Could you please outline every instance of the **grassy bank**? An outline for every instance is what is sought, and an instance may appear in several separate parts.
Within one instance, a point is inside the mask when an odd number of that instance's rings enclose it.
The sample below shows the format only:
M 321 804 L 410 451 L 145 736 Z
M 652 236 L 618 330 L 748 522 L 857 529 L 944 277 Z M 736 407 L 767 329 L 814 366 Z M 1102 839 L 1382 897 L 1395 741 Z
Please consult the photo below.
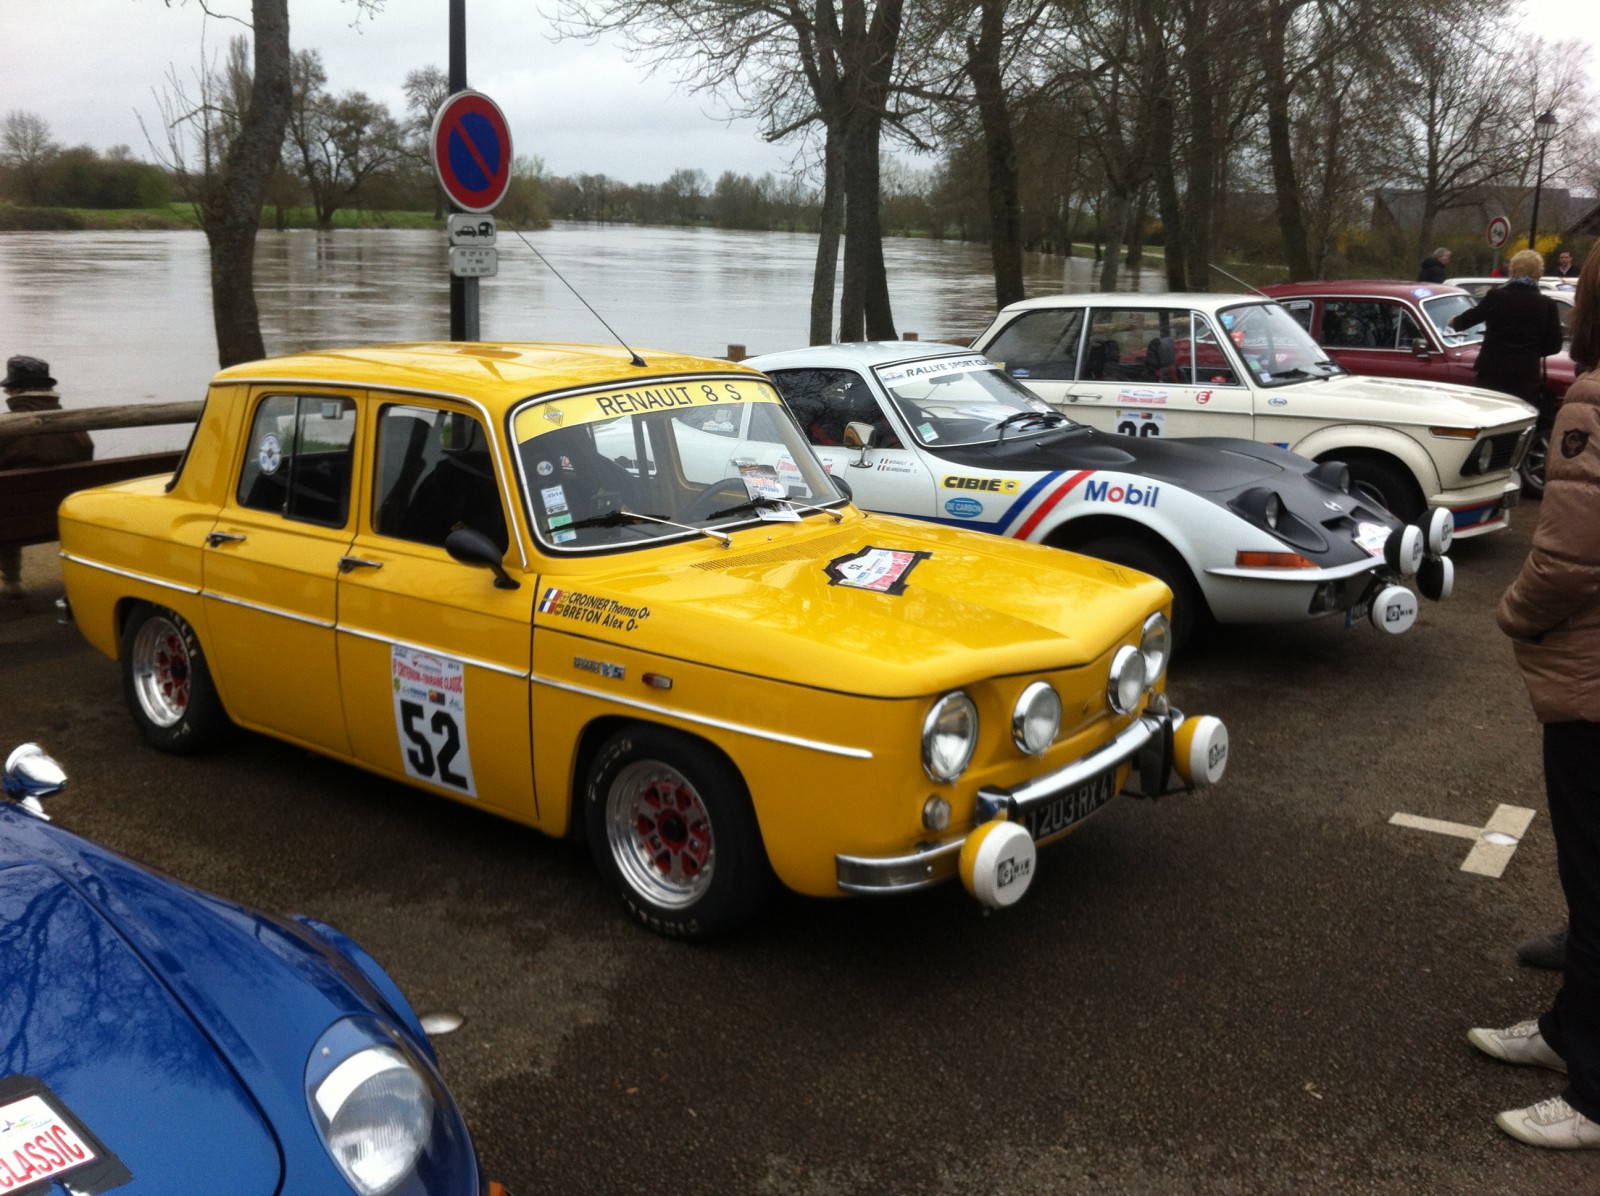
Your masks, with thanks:
M 190 230 L 202 227 L 193 204 L 174 203 L 160 209 L 87 209 L 24 207 L 0 203 L 0 231 L 161 230 Z M 443 224 L 429 211 L 371 211 L 352 209 L 335 213 L 332 227 L 336 230 L 361 229 L 439 229 Z M 310 207 L 278 209 L 270 207 L 263 209 L 261 226 L 263 230 L 315 229 L 315 213 Z

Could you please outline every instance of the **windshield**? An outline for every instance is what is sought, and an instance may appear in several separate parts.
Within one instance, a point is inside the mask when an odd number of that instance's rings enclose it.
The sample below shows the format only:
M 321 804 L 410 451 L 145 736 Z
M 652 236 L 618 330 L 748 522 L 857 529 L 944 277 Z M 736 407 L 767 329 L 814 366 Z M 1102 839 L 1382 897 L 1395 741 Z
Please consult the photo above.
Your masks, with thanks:
M 1457 331 L 1449 327 L 1449 320 L 1472 307 L 1476 301 L 1470 294 L 1446 294 L 1423 300 L 1422 310 L 1446 346 L 1456 346 L 1481 342 L 1484 327 L 1480 324 L 1463 331 Z
M 823 506 L 845 501 L 813 456 L 773 389 L 763 380 L 746 376 L 660 378 L 632 387 L 593 391 L 530 402 L 513 413 L 512 424 L 529 522 L 544 547 L 565 551 L 630 547 L 697 534 L 698 530 L 759 521 L 794 521 Z
M 1277 303 L 1236 306 L 1219 311 L 1218 320 L 1258 385 L 1270 387 L 1323 378 L 1342 372 L 1289 312 Z
M 875 372 L 920 443 L 933 447 L 992 442 L 1005 436 L 1010 428 L 1035 430 L 1043 426 L 1078 426 L 1020 385 L 986 356 L 976 355 L 932 358 L 876 368 Z

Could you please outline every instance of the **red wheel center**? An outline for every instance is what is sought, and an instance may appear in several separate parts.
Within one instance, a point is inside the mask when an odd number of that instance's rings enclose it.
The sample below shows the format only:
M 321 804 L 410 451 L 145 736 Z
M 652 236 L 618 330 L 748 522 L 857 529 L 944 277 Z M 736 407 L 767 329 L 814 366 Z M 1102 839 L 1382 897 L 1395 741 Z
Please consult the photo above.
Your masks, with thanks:
M 694 795 L 683 787 L 667 781 L 658 781 L 647 787 L 641 795 L 636 822 L 636 831 L 649 852 L 654 866 L 665 875 L 692 877 L 703 868 L 709 854 L 710 836 L 703 814 Z

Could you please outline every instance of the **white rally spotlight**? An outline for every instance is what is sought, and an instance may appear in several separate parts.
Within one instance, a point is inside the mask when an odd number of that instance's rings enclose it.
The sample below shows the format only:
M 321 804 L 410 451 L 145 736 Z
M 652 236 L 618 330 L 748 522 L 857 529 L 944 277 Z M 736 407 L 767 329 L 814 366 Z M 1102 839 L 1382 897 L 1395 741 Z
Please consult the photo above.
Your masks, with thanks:
M 1426 521 L 1426 550 L 1429 555 L 1439 557 L 1448 551 L 1453 539 L 1454 521 L 1453 513 L 1446 508 L 1433 508 Z
M 1409 630 L 1415 622 L 1418 614 L 1418 604 L 1415 595 L 1401 585 L 1387 585 L 1373 599 L 1369 614 L 1370 622 L 1380 630 L 1393 635 L 1401 634 Z
M 1423 530 L 1415 525 L 1408 525 L 1391 532 L 1384 545 L 1385 561 L 1403 578 L 1410 577 L 1415 573 L 1423 558 L 1425 547 Z
M 983 824 L 968 835 L 960 850 L 958 868 L 963 885 L 986 908 L 1001 908 L 1015 904 L 1026 892 L 1032 881 L 1037 858 L 1036 848 L 1027 830 L 1018 823 L 997 820 Z
M 1417 587 L 1424 597 L 1434 601 L 1441 601 L 1450 597 L 1453 591 L 1454 571 L 1453 561 L 1447 557 L 1439 557 L 1425 560 L 1420 567 L 1417 576 Z

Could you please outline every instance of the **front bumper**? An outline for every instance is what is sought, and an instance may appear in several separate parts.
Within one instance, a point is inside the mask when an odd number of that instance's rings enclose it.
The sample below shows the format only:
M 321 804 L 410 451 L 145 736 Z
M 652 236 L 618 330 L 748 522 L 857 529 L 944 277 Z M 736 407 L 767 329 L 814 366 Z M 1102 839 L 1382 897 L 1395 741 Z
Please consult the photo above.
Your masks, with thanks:
M 1107 743 L 1062 767 L 1011 788 L 985 787 L 978 791 L 978 824 L 1000 819 L 1017 821 L 1023 813 L 1076 790 L 1103 773 L 1138 757 L 1142 782 L 1160 791 L 1172 773 L 1174 736 L 1185 720 L 1181 712 L 1168 708 L 1148 709 Z M 840 891 L 861 894 L 910 892 L 938 884 L 957 876 L 960 854 L 970 832 L 927 846 L 907 855 L 887 857 L 836 856 L 836 879 Z M 1084 820 L 1080 818 L 1053 831 L 1052 835 Z

